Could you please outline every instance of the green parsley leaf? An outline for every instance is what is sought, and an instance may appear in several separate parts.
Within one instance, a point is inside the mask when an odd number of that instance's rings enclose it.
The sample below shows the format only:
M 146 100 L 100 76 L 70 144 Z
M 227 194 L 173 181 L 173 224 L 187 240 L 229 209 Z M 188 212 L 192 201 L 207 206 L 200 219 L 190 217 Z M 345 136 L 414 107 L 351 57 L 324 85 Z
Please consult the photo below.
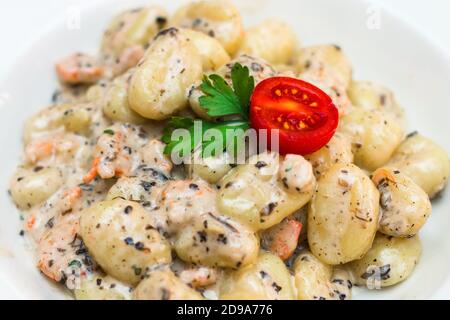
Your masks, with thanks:
M 82 265 L 80 261 L 78 260 L 73 260 L 67 265 L 70 267 L 82 268 L 81 267 Z
M 102 132 L 105 133 L 103 134 L 114 135 L 114 131 L 110 129 L 107 129 Z
M 250 99 L 253 92 L 255 86 L 255 82 L 253 76 L 250 76 L 249 69 L 245 67 L 238 63 L 236 63 L 232 68 L 231 76 L 233 85 L 234 91 L 238 98 L 242 108 L 246 114 L 248 114 L 248 110 L 250 103 Z
M 167 144 L 171 142 L 171 134 L 173 130 L 173 129 L 182 128 L 187 129 L 193 126 L 193 119 L 185 117 L 173 116 L 168 122 L 166 126 L 163 131 L 163 135 L 161 139 L 163 142 Z
M 239 100 L 231 88 L 221 76 L 212 74 L 208 78 L 206 75 L 203 79 L 203 83 L 199 87 L 206 95 L 199 98 L 200 106 L 207 110 L 208 115 L 215 117 L 239 114 L 245 118 L 246 118 L 240 105 Z
M 194 151 L 197 147 L 201 147 L 202 152 L 201 156 L 214 156 L 215 154 L 214 150 L 219 149 L 225 150 L 232 146 L 235 148 L 239 147 L 239 136 L 231 133 L 238 133 L 237 129 L 244 132 L 250 127 L 247 121 L 235 121 L 217 122 L 217 123 L 200 120 L 195 120 L 188 118 L 174 117 L 168 124 L 164 130 L 162 141 L 166 143 L 164 151 L 165 154 L 171 154 L 176 146 L 180 151 L 179 156 L 182 157 L 186 156 L 183 151 L 187 150 L 190 152 Z M 188 134 L 188 139 L 182 136 L 177 140 L 172 140 L 172 132 L 176 129 L 186 129 Z M 210 129 L 215 129 L 218 134 L 218 140 L 212 139 L 205 139 L 205 134 Z M 195 131 L 194 121 L 201 123 L 201 132 L 197 133 Z M 211 154 L 205 154 L 205 148 L 212 150 Z M 187 126 L 190 122 L 191 126 Z
M 207 110 L 208 116 L 217 117 L 231 115 L 239 115 L 243 119 L 248 119 L 248 111 L 251 95 L 254 89 L 254 78 L 250 74 L 248 67 L 243 67 L 241 64 L 237 63 L 232 66 L 231 75 L 233 88 L 220 76 L 216 74 L 204 77 L 200 88 L 205 95 L 199 98 L 199 102 L 201 107 Z
M 226 121 L 226 122 L 212 123 L 210 122 L 203 125 L 207 129 L 203 131 L 205 132 L 209 129 L 213 129 L 217 130 L 220 134 L 219 141 L 212 139 L 207 141 L 203 141 L 202 146 L 202 157 L 209 156 L 216 156 L 216 149 L 223 149 L 218 152 L 234 148 L 235 155 L 243 145 L 241 145 L 244 141 L 240 133 L 245 134 L 246 130 L 250 127 L 247 121 Z M 204 152 L 208 149 L 212 152 L 208 154 Z

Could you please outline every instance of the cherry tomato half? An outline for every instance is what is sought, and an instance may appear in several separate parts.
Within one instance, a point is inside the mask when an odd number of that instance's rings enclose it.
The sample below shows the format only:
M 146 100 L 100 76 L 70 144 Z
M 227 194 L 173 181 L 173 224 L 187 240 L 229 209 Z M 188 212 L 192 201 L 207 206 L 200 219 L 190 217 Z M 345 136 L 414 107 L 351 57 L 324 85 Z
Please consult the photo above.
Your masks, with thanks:
M 337 109 L 328 95 L 314 85 L 298 79 L 286 77 L 272 77 L 261 82 L 256 86 L 251 99 L 250 121 L 253 129 L 268 129 L 268 146 L 271 147 L 270 132 L 275 129 L 279 129 L 279 153 L 284 154 L 296 154 L 305 155 L 315 152 L 329 142 L 337 129 L 339 118 Z

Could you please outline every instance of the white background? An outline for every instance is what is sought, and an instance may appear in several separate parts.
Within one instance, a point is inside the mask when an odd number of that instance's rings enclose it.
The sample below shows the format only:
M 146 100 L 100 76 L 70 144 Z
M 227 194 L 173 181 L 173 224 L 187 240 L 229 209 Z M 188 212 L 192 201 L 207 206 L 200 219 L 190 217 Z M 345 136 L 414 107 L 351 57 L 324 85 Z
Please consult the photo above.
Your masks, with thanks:
M 7 69 L 16 56 L 22 52 L 30 41 L 36 37 L 37 32 L 44 29 L 51 23 L 53 18 L 58 18 L 65 15 L 67 10 L 70 6 L 77 5 L 84 3 L 92 2 L 94 0 L 2 0 L 0 3 L 0 37 L 2 45 L 0 52 L 0 77 Z M 433 40 L 438 45 L 450 52 L 450 21 L 448 14 L 450 11 L 450 1 L 446 0 L 372 0 L 373 2 L 378 3 L 390 10 L 395 12 L 405 20 L 419 28 Z

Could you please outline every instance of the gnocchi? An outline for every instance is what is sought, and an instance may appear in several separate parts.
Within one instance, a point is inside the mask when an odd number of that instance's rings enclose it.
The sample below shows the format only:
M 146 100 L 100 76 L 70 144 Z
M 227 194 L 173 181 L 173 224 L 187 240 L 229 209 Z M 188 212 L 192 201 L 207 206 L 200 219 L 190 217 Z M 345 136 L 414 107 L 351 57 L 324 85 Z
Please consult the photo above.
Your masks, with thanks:
M 361 258 L 370 249 L 377 230 L 379 217 L 379 193 L 370 179 L 363 171 L 353 164 L 337 165 L 332 167 L 319 179 L 317 189 L 311 202 L 308 213 L 308 242 L 312 253 L 321 261 L 330 265 L 343 264 Z
M 154 120 L 162 120 L 167 118 L 186 107 L 188 102 L 186 97 L 186 93 L 190 85 L 202 77 L 202 59 L 200 54 L 195 46 L 184 32 L 175 28 L 169 28 L 160 32 L 150 46 L 145 55 L 142 61 L 133 74 L 130 83 L 128 91 L 128 101 L 131 109 L 146 118 Z
M 178 9 L 172 17 L 172 24 L 178 27 L 191 29 L 205 33 L 209 36 L 218 40 L 230 55 L 234 54 L 238 49 L 242 42 L 244 34 L 241 17 L 239 12 L 230 0 L 198 0 L 190 3 Z
M 61 169 L 53 167 L 41 168 L 43 167 L 36 167 L 32 169 L 20 168 L 12 179 L 10 187 L 11 196 L 18 207 L 22 209 L 29 209 L 47 199 L 59 189 L 64 184 L 65 178 L 65 173 Z
M 89 251 L 102 268 L 109 274 L 121 281 L 131 284 L 137 284 L 148 268 L 153 265 L 163 263 L 169 263 L 171 259 L 170 245 L 155 229 L 150 217 L 140 205 L 135 202 L 118 199 L 98 203 L 83 212 L 80 221 L 80 233 Z
M 338 130 L 349 137 L 352 143 L 352 148 L 354 155 L 354 160 L 355 164 L 367 170 L 372 171 L 386 164 L 394 153 L 396 149 L 400 144 L 404 137 L 404 132 L 400 124 L 387 114 L 375 110 L 369 111 L 361 109 L 356 109 L 351 112 L 342 118 Z
M 335 45 L 322 45 L 318 46 L 315 46 L 303 48 L 300 53 L 297 63 L 297 68 L 300 73 L 311 72 L 315 72 L 321 70 L 325 73 L 330 73 L 336 77 L 346 88 L 349 84 L 352 77 L 352 67 L 350 61 L 339 46 Z
M 74 293 L 77 300 L 130 300 L 132 297 L 131 291 L 132 287 L 124 284 L 109 276 L 104 276 L 99 274 L 95 274 L 88 278 L 84 278 L 81 282 L 79 288 L 75 289 Z
M 408 176 L 418 185 L 432 198 L 442 190 L 447 183 L 450 170 L 450 161 L 446 152 L 438 145 L 430 139 L 423 136 L 417 133 L 411 133 L 400 145 L 395 151 L 392 157 L 387 164 L 388 165 L 399 169 L 403 173 Z
M 168 20 L 169 18 L 166 10 L 158 6 L 149 6 L 147 7 L 134 9 L 123 12 L 113 19 L 105 32 L 102 39 L 101 52 L 105 55 L 111 55 L 117 58 L 128 48 L 135 46 L 144 46 L 149 44 L 154 36 L 168 24 Z
M 141 116 L 137 113 L 131 109 L 128 100 L 128 92 L 129 82 L 131 79 L 133 73 L 133 69 L 131 72 L 128 72 L 114 80 L 107 90 L 102 101 L 104 114 L 110 119 L 114 121 L 118 121 L 126 123 L 139 124 L 144 124 L 147 120 Z
M 379 223 L 379 231 L 387 235 L 398 237 L 411 237 L 418 233 L 429 217 L 431 213 L 431 204 L 427 194 L 408 177 L 402 174 L 399 170 L 390 168 L 383 167 L 378 169 L 373 173 L 372 180 L 377 187 L 380 193 L 380 209 L 381 219 Z
M 288 24 L 281 20 L 273 18 L 271 19 L 267 19 L 258 25 L 250 28 L 245 32 L 245 36 L 239 51 L 242 54 L 247 54 L 251 56 L 255 56 L 260 57 L 269 63 L 277 65 L 280 64 L 286 64 L 290 62 L 297 48 L 297 36 Z
M 288 155 L 279 164 L 278 155 L 273 153 L 264 153 L 249 159 L 249 164 L 241 165 L 231 170 L 219 183 L 220 189 L 218 197 L 218 207 L 221 212 L 246 224 L 254 230 L 266 229 L 280 222 L 285 218 L 303 206 L 311 199 L 316 183 L 312 170 L 311 164 L 302 157 L 297 155 Z
M 213 267 L 236 268 L 250 264 L 255 261 L 259 248 L 259 243 L 253 231 L 238 222 L 223 215 L 216 208 L 216 191 L 210 187 L 207 183 L 200 180 L 188 180 L 168 183 L 154 193 L 158 207 L 152 212 L 155 219 L 156 227 L 173 236 L 174 248 L 181 261 Z
M 398 238 L 381 234 L 377 234 L 372 247 L 364 257 L 349 264 L 349 268 L 351 271 L 357 284 L 363 286 L 368 286 L 374 288 L 385 287 L 394 285 L 407 279 L 411 274 L 420 259 L 422 249 L 420 240 L 418 236 L 407 238 Z
M 178 278 L 177 278 L 173 272 L 166 268 L 156 268 L 156 269 L 149 271 L 133 292 L 133 296 L 135 300 L 202 300 L 202 295 L 184 283 Z
M 314 173 L 317 179 L 322 175 L 335 164 L 346 164 L 353 163 L 354 158 L 353 156 L 351 143 L 348 137 L 340 133 L 336 133 L 326 145 L 319 150 L 305 157 L 312 165 Z
M 237 271 L 233 271 L 226 275 L 220 285 L 220 299 L 229 300 L 276 300 L 293 300 L 295 296 L 291 283 L 290 275 L 282 260 L 276 256 L 265 252 L 261 252 L 255 264 L 248 266 Z
M 353 106 L 362 108 L 366 110 L 380 110 L 388 114 L 404 127 L 405 122 L 406 122 L 404 109 L 397 102 L 392 91 L 382 86 L 366 81 L 358 81 L 352 80 L 348 88 L 348 95 L 353 105 Z
M 299 254 L 294 263 L 294 269 L 295 285 L 297 289 L 297 299 L 302 300 L 346 300 L 351 298 L 352 289 L 353 285 L 350 279 L 350 275 L 346 270 L 337 267 L 335 268 L 322 262 L 318 259 L 309 251 L 305 250 Z

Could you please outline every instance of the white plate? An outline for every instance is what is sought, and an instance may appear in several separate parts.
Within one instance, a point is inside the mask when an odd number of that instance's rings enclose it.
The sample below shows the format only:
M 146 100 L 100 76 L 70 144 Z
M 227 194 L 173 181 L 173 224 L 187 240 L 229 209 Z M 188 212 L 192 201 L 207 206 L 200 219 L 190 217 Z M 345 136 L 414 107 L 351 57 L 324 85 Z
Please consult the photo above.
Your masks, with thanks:
M 277 16 L 286 20 L 296 29 L 303 45 L 335 43 L 343 47 L 353 63 L 355 79 L 371 80 L 384 84 L 393 89 L 407 112 L 411 130 L 417 130 L 434 139 L 450 153 L 450 128 L 447 123 L 450 118 L 450 59 L 423 36 L 399 19 L 385 12 L 381 12 L 380 29 L 367 28 L 368 19 L 372 18 L 369 4 L 356 0 L 339 1 L 329 0 L 260 0 L 236 1 L 243 13 L 247 26 L 269 16 Z M 21 133 L 25 119 L 49 103 L 56 81 L 53 71 L 53 64 L 56 59 L 74 51 L 96 51 L 101 35 L 110 18 L 121 9 L 149 3 L 148 0 L 132 1 L 109 0 L 105 1 L 92 1 L 90 5 L 83 8 L 81 30 L 69 30 L 63 17 L 57 21 L 30 46 L 25 55 L 19 57 L 0 85 L 3 94 L 0 98 L 0 144 L 2 151 L 0 178 L 0 297 L 38 299 L 54 299 L 67 297 L 59 287 L 51 284 L 36 270 L 32 257 L 19 234 L 20 227 L 18 211 L 12 204 L 6 192 L 9 179 L 19 161 L 21 153 Z M 433 215 L 421 233 L 424 250 L 421 260 L 411 278 L 398 286 L 379 291 L 355 290 L 355 298 L 383 299 L 430 298 L 450 298 L 450 192 L 448 187 L 441 199 L 433 203 Z M 184 1 L 149 0 L 153 3 L 160 3 L 172 10 Z M 6 102 L 2 107 L 2 97 Z

